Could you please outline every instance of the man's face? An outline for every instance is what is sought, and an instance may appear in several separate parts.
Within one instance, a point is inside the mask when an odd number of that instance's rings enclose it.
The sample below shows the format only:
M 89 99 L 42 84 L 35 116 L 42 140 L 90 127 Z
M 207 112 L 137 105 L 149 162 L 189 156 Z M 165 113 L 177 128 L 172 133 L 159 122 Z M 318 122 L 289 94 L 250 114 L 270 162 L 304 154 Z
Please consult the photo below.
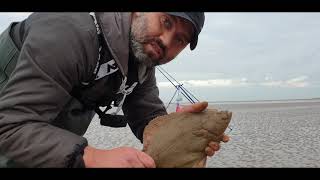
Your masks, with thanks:
M 192 23 L 182 18 L 175 16 L 170 15 L 165 13 L 158 12 L 156 13 L 133 13 L 132 18 L 132 22 L 130 36 L 131 40 L 130 43 L 131 49 L 134 55 L 139 62 L 144 64 L 150 67 L 161 64 L 165 64 L 173 59 L 189 44 L 194 33 Z

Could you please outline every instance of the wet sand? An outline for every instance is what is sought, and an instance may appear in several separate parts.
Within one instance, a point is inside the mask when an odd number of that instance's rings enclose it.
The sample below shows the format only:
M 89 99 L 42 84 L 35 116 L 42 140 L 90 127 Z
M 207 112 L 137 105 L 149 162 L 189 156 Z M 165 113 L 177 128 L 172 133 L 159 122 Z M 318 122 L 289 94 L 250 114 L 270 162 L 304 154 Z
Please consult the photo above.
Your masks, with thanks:
M 209 106 L 223 110 L 228 110 L 233 112 L 233 116 L 231 124 L 233 130 L 228 133 L 231 138 L 230 142 L 221 144 L 221 148 L 213 157 L 208 159 L 207 163 L 207 167 L 320 167 L 320 100 L 299 100 L 297 101 L 284 101 L 246 102 L 238 102 L 210 103 Z M 124 128 L 112 128 L 101 126 L 95 117 L 88 129 L 87 133 L 84 135 L 88 140 L 90 145 L 100 148 L 113 148 L 123 146 L 128 146 L 142 149 L 142 145 L 139 140 L 135 137 L 128 126 Z M 174 110 L 171 107 L 169 111 Z

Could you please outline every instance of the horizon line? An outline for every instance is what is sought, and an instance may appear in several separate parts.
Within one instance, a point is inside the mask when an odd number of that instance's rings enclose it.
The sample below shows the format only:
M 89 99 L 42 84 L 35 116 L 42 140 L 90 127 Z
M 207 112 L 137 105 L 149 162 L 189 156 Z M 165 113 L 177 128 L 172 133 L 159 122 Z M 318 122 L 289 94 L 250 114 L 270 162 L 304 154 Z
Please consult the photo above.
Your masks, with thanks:
M 247 100 L 231 101 L 206 101 L 209 103 L 231 103 L 236 102 L 234 103 L 245 102 L 260 102 L 277 101 L 289 101 L 306 100 L 320 100 L 320 97 L 316 97 L 314 98 L 310 98 L 294 99 L 275 99 L 267 100 L 269 99 L 253 100 Z M 179 103 L 181 104 L 187 104 L 190 102 L 186 101 L 184 102 Z M 171 104 L 175 104 L 177 103 L 174 102 L 170 103 L 171 106 Z M 168 104 L 168 102 L 164 102 L 164 104 Z

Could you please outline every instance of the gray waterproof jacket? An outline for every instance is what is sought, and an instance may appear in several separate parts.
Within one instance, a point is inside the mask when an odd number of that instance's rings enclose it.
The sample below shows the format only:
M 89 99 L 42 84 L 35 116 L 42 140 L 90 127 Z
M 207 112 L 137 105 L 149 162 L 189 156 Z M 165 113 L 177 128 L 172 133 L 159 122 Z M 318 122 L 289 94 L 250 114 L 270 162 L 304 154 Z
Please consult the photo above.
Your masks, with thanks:
M 94 114 L 94 106 L 106 106 L 113 101 L 117 102 L 121 101 L 123 96 L 119 91 L 120 85 L 126 77 L 128 88 L 135 82 L 139 83 L 125 99 L 122 109 L 130 127 L 137 138 L 142 142 L 142 133 L 148 122 L 157 116 L 167 113 L 163 104 L 160 99 L 155 77 L 155 68 L 147 69 L 142 65 L 136 63 L 129 52 L 129 37 L 131 18 L 131 13 L 96 13 L 97 22 L 100 26 L 102 33 L 101 66 L 96 73 L 99 56 L 99 40 L 93 18 L 87 13 L 33 13 L 24 21 L 16 24 L 11 33 L 14 41 L 20 51 L 16 66 L 7 83 L 0 92 L 0 153 L 27 167 L 84 167 L 83 150 L 88 144 L 87 140 L 82 136 L 87 129 Z M 83 86 L 89 82 L 90 86 Z M 90 83 L 93 78 L 94 83 Z

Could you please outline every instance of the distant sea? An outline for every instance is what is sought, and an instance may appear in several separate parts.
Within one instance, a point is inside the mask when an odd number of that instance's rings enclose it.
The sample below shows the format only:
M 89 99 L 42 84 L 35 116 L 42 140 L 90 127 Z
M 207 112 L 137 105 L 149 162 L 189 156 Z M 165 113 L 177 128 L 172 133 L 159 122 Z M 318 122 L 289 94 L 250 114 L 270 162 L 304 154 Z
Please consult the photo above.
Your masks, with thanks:
M 233 88 L 227 87 L 215 87 L 217 88 L 209 87 L 201 87 L 187 86 L 186 88 L 188 92 L 192 93 L 195 97 L 201 101 L 218 102 L 230 101 L 234 102 L 243 101 L 254 101 L 277 100 L 275 101 L 281 100 L 304 99 L 311 99 L 316 97 L 320 98 L 320 87 L 291 88 L 283 87 L 280 88 L 276 87 L 231 87 Z M 159 87 L 160 98 L 165 102 L 169 102 L 175 93 L 176 88 L 172 87 Z M 185 102 L 188 102 L 186 98 L 182 97 Z M 177 96 L 175 96 L 172 102 L 174 102 Z

